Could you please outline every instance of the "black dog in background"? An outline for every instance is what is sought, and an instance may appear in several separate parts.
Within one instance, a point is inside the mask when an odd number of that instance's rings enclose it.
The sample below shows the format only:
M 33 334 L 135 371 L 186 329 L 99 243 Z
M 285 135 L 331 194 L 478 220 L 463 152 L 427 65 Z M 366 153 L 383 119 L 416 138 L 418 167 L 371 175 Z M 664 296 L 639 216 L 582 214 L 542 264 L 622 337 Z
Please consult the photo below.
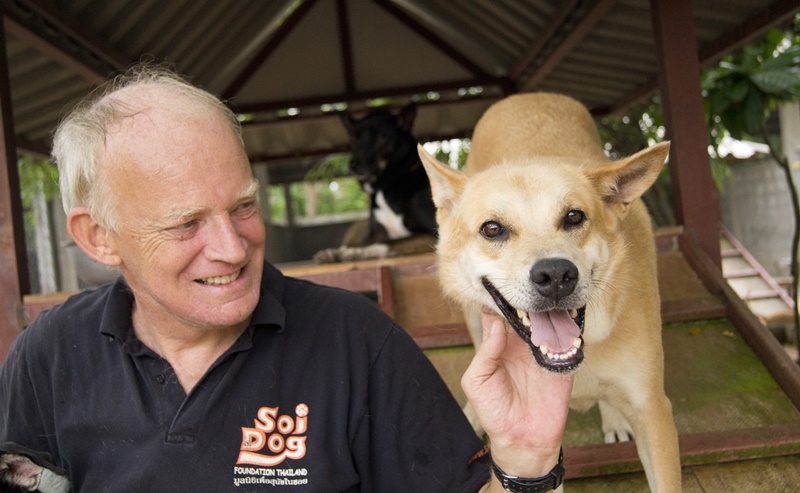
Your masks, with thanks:
M 350 137 L 352 154 L 350 165 L 351 170 L 371 197 L 370 218 L 365 221 L 355 223 L 346 233 L 341 247 L 324 250 L 315 254 L 314 261 L 321 263 L 367 259 L 432 251 L 435 243 L 436 219 L 429 180 L 417 153 L 417 142 L 411 132 L 416 113 L 416 105 L 406 105 L 397 115 L 386 109 L 375 110 L 359 120 L 343 112 L 341 119 Z

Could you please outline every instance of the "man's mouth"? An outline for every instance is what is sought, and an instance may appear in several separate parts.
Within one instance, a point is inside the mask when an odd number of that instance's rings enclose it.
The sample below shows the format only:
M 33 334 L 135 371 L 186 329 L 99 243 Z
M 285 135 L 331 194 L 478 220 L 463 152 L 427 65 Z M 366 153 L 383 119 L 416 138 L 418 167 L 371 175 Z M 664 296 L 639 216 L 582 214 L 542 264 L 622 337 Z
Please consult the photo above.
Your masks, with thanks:
M 243 269 L 239 269 L 233 273 L 228 275 L 216 276 L 204 278 L 197 279 L 196 282 L 206 285 L 224 285 L 229 284 L 237 279 L 241 273 Z
M 495 302 L 500 311 L 518 335 L 528 344 L 537 363 L 544 368 L 557 373 L 565 373 L 573 371 L 580 365 L 584 358 L 582 337 L 585 319 L 585 306 L 571 310 L 559 309 L 542 312 L 527 312 L 513 307 L 500 293 L 486 277 L 481 279 L 485 288 Z

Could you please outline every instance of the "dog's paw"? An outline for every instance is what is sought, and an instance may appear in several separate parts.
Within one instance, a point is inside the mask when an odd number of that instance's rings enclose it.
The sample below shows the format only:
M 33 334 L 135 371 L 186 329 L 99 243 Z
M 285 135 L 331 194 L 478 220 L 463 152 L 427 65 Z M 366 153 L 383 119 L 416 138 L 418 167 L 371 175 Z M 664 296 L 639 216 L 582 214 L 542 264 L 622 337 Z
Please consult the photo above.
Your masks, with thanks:
M 391 248 L 386 244 L 378 243 L 363 247 L 345 247 L 331 248 L 319 251 L 311 258 L 314 262 L 319 264 L 367 260 L 385 258 L 392 255 Z
M 627 442 L 634 440 L 634 434 L 632 428 L 623 414 L 615 408 L 603 401 L 599 401 L 598 405 L 600 410 L 605 443 Z
M 312 256 L 312 262 L 319 264 L 324 264 L 340 262 L 341 258 L 340 252 L 341 248 L 329 248 L 327 249 L 321 250 L 316 253 Z
M 340 251 L 341 261 L 349 261 L 366 260 L 384 258 L 390 256 L 390 248 L 387 244 L 379 243 L 368 245 L 368 246 L 356 248 L 341 248 Z

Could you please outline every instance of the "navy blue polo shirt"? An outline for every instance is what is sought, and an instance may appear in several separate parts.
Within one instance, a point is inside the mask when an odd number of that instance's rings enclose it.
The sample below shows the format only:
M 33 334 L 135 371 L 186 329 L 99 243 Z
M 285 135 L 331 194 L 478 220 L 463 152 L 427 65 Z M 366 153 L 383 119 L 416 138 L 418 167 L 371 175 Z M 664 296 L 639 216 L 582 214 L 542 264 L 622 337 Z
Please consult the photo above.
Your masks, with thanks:
M 260 300 L 248 330 L 211 367 L 187 397 L 169 364 L 134 337 L 131 322 L 132 295 L 123 281 L 80 294 L 42 315 L 16 339 L 0 372 L 0 442 L 11 441 L 52 454 L 56 464 L 66 469 L 76 491 L 100 492 L 157 491 L 172 492 L 274 491 L 301 492 L 476 492 L 489 478 L 489 470 L 481 454 L 482 446 L 440 377 L 411 338 L 364 296 L 283 276 L 276 268 L 265 265 Z

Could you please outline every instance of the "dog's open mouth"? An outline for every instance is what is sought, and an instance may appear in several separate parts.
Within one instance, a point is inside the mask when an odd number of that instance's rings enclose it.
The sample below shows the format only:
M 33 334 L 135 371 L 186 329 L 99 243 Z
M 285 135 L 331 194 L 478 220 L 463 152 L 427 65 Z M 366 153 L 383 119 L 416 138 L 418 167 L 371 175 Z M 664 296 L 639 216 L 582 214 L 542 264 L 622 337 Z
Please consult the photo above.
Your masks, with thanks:
M 553 310 L 545 312 L 533 312 L 527 313 L 512 306 L 500 293 L 488 279 L 482 277 L 482 283 L 495 302 L 501 312 L 518 335 L 530 346 L 532 354 L 539 365 L 548 370 L 561 373 L 566 373 L 576 369 L 584 359 L 582 335 L 584 329 L 585 313 L 585 306 L 571 310 Z

